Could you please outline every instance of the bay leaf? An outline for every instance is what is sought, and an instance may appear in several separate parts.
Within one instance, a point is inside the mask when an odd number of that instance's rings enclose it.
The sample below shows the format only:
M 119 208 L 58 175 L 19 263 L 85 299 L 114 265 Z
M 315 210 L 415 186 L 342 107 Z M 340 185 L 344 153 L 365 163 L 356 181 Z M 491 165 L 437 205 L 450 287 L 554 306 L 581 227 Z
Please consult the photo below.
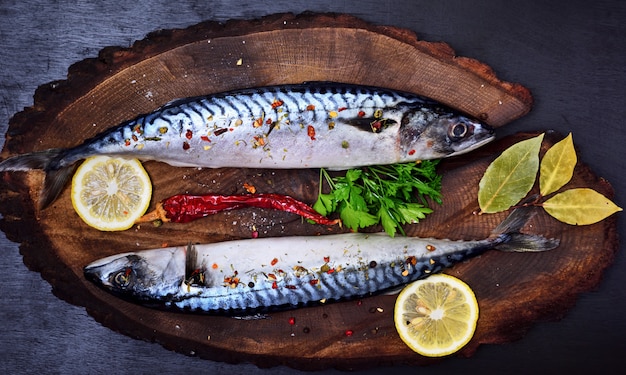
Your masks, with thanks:
M 489 165 L 479 183 L 478 200 L 481 211 L 485 213 L 493 213 L 506 210 L 517 203 L 528 194 L 535 182 L 539 166 L 539 151 L 544 135 L 543 133 L 538 136 L 516 143 L 508 148 Z
M 577 162 L 577 158 L 573 143 L 571 132 L 567 137 L 552 146 L 546 153 L 541 161 L 539 178 L 540 194 L 545 196 L 557 191 L 571 180 Z
M 548 214 L 561 221 L 573 225 L 589 225 L 600 221 L 613 214 L 623 210 L 610 200 L 593 189 L 585 188 L 577 188 L 564 191 L 546 200 L 542 205 Z

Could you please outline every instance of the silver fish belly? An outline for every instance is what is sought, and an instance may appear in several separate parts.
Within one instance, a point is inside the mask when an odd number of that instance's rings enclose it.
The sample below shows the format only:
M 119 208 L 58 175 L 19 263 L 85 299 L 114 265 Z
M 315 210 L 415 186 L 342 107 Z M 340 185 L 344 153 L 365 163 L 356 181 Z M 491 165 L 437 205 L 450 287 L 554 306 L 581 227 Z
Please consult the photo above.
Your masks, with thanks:
M 494 248 L 505 251 L 544 251 L 558 246 L 558 241 L 535 235 L 522 234 L 518 232 L 528 218 L 528 207 L 515 211 L 486 239 L 474 241 L 455 241 L 444 239 L 401 237 L 392 238 L 384 234 L 355 233 L 307 237 L 289 237 L 243 240 L 184 247 L 156 249 L 116 255 L 98 260 L 85 267 L 84 272 L 86 277 L 112 293 L 152 307 L 205 313 L 239 315 L 252 312 L 295 307 L 366 296 L 394 288 L 438 272 L 459 262 Z
M 0 162 L 0 171 L 43 169 L 47 173 L 40 204 L 44 207 L 54 200 L 71 174 L 74 163 L 94 155 L 108 155 L 160 161 L 176 166 L 204 167 L 275 168 L 283 169 L 312 168 L 347 169 L 351 167 L 443 158 L 464 153 L 481 146 L 494 138 L 492 129 L 434 101 L 416 95 L 379 88 L 332 83 L 308 83 L 241 90 L 174 101 L 149 114 L 143 115 L 107 130 L 75 147 L 67 149 L 52 149 L 16 156 Z

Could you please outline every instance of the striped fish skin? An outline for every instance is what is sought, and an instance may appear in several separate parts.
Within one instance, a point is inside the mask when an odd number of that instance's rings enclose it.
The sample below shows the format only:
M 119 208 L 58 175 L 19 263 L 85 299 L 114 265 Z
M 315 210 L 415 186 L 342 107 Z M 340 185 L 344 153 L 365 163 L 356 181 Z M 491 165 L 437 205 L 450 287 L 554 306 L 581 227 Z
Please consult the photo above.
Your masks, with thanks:
M 442 158 L 466 153 L 494 139 L 493 129 L 436 102 L 416 95 L 379 88 L 332 83 L 310 83 L 298 85 L 286 85 L 242 90 L 174 101 L 155 111 L 113 127 L 75 147 L 67 149 L 52 149 L 13 157 L 0 162 L 0 171 L 43 169 L 47 175 L 40 205 L 44 207 L 55 199 L 69 177 L 76 162 L 95 155 L 108 155 L 160 161 L 176 166 L 219 168 L 223 167 L 270 168 L 285 169 L 308 168 L 348 169 L 352 167 Z
M 528 210 L 524 207 L 524 212 L 516 211 L 486 239 L 473 241 L 456 241 L 445 239 L 402 237 L 391 238 L 385 234 L 352 233 L 323 236 L 251 239 L 183 247 L 175 247 L 120 254 L 98 260 L 85 267 L 85 276 L 103 288 L 117 295 L 148 306 L 167 309 L 215 314 L 238 315 L 255 312 L 298 307 L 367 296 L 389 290 L 438 272 L 457 263 L 495 248 L 505 251 L 544 251 L 558 246 L 558 240 L 551 240 L 538 236 L 519 233 L 519 228 L 528 220 Z

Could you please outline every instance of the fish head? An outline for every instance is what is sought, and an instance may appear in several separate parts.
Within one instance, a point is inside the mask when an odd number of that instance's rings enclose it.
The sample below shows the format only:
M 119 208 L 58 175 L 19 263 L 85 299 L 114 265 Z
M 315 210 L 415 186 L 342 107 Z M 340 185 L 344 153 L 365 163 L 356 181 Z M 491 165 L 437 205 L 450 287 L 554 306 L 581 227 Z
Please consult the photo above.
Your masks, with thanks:
M 437 159 L 463 154 L 478 148 L 493 140 L 495 136 L 494 131 L 490 126 L 461 115 L 448 113 L 439 115 L 430 113 L 426 114 L 422 111 L 418 110 L 406 114 L 403 118 L 400 133 L 401 150 L 407 161 L 411 161 L 411 155 L 418 155 L 422 158 Z
M 146 251 L 120 254 L 100 259 L 84 267 L 84 274 L 86 278 L 113 294 L 123 298 L 141 301 L 152 301 L 162 299 L 177 292 L 184 280 L 185 264 L 185 255 L 183 249 L 168 248 Z

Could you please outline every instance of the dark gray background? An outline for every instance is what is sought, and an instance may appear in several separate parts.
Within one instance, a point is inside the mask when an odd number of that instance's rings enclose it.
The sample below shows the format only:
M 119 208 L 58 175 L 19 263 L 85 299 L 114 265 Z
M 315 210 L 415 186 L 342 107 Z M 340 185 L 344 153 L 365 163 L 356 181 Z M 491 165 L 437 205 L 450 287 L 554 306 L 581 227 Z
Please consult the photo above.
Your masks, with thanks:
M 518 2 L 490 1 L 302 1 L 298 0 L 248 1 L 170 1 L 124 0 L 88 1 L 0 0 L 0 144 L 4 143 L 9 118 L 33 102 L 34 90 L 41 84 L 65 78 L 68 67 L 75 62 L 96 56 L 101 48 L 111 45 L 128 46 L 155 29 L 183 28 L 202 21 L 253 18 L 276 12 L 327 11 L 349 13 L 371 22 L 411 29 L 423 40 L 448 42 L 459 55 L 475 58 L 490 65 L 501 79 L 521 83 L 532 90 L 536 103 L 531 114 L 506 126 L 498 135 L 525 130 L 555 129 L 565 134 L 572 132 L 582 160 L 615 187 L 617 205 L 625 207 L 626 178 L 624 174 L 626 59 L 626 3 L 614 1 L 536 1 Z M 0 369 L 2 373 L 256 373 L 277 375 L 298 372 L 285 367 L 261 370 L 250 364 L 232 365 L 193 358 L 167 351 L 157 344 L 138 341 L 105 328 L 88 316 L 83 308 L 71 305 L 55 297 L 49 284 L 24 266 L 17 244 L 10 242 L 0 231 Z M 455 371 L 493 373 L 568 371 L 578 373 L 620 368 L 626 351 L 626 272 L 626 256 L 623 248 L 597 290 L 581 295 L 576 305 L 560 322 L 540 322 L 522 340 L 504 345 L 482 346 L 471 359 L 451 358 L 438 365 L 404 371 L 437 374 Z M 622 214 L 618 214 L 621 238 L 625 237 Z M 390 369 L 372 369 L 363 373 L 379 373 Z

